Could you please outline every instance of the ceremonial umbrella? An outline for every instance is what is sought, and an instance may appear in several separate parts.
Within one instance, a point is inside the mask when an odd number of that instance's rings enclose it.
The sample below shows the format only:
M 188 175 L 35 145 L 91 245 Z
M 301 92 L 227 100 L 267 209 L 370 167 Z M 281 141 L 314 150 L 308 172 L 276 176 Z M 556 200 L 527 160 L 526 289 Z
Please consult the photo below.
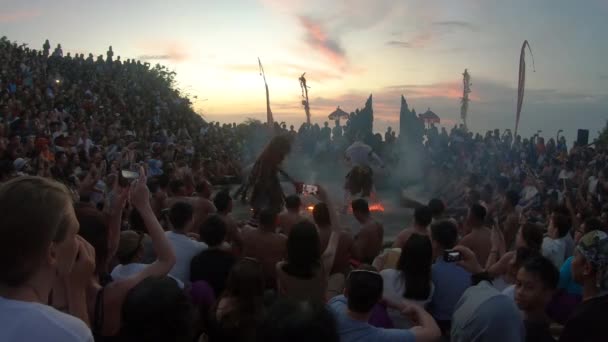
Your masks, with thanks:
M 349 118 L 349 114 L 344 111 L 338 106 L 336 110 L 330 114 L 329 114 L 328 118 L 331 120 L 338 120 L 343 118 L 347 119 Z
M 419 115 L 420 118 L 427 124 L 436 124 L 440 123 L 440 117 L 435 113 L 430 110 L 430 108 L 424 113 Z

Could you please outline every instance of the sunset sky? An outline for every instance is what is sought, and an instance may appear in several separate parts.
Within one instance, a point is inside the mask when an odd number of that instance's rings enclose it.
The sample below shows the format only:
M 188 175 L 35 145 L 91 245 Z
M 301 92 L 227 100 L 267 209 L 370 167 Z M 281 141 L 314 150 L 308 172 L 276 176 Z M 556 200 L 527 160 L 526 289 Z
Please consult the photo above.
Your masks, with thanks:
M 266 118 L 263 81 L 258 72 L 257 57 L 262 59 L 268 81 L 275 120 L 298 123 L 305 119 L 300 97 L 299 74 L 307 72 L 313 120 L 320 123 L 339 105 L 348 112 L 363 106 L 366 97 L 373 92 L 377 131 L 383 131 L 387 125 L 397 126 L 400 94 L 404 94 L 411 105 L 420 113 L 429 107 L 449 125 L 459 121 L 459 98 L 462 92 L 462 72 L 467 67 L 472 75 L 473 91 L 469 114 L 471 129 L 514 128 L 517 74 L 521 44 L 527 38 L 532 48 L 536 71 L 532 72 L 532 59 L 528 57 L 527 87 L 521 123 L 525 135 L 542 129 L 545 136 L 554 136 L 557 129 L 564 128 L 568 137 L 574 137 L 577 128 L 588 128 L 593 136 L 608 120 L 608 48 L 605 35 L 608 30 L 608 0 L 573 1 L 569 0 L 421 0 L 280 0 L 166 1 L 0 0 L 0 34 L 38 49 L 48 37 L 53 47 L 60 42 L 66 52 L 104 54 L 110 44 L 121 59 L 136 58 L 165 64 L 178 73 L 179 88 L 198 98 L 194 105 L 208 120 L 239 121 L 247 117 Z

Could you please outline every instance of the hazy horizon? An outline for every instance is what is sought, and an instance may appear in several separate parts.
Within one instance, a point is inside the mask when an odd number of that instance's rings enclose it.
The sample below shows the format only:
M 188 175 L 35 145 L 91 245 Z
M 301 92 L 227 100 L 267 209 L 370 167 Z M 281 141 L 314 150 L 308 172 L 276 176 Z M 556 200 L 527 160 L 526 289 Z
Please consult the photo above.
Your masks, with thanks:
M 383 132 L 388 125 L 398 129 L 400 95 L 404 94 L 410 106 L 420 113 L 431 107 L 448 127 L 460 121 L 459 100 L 462 93 L 462 73 L 467 67 L 472 77 L 472 101 L 469 108 L 469 126 L 473 131 L 513 128 L 515 119 L 517 73 L 521 43 L 528 39 L 535 59 L 535 73 L 528 58 L 527 84 L 519 132 L 526 136 L 542 129 L 544 137 L 552 137 L 560 128 L 571 142 L 578 128 L 589 129 L 591 138 L 605 125 L 608 117 L 608 67 L 605 61 L 608 45 L 602 43 L 602 33 L 607 31 L 608 0 L 588 0 L 584 4 L 563 0 L 515 1 L 477 0 L 447 1 L 376 0 L 326 1 L 280 0 L 173 1 L 170 5 L 158 0 L 148 0 L 145 4 L 112 0 L 92 3 L 73 0 L 4 0 L 0 17 L 0 34 L 38 50 L 48 38 L 53 49 L 61 42 L 64 52 L 105 55 L 109 44 L 120 59 L 135 58 L 165 65 L 177 72 L 178 87 L 196 99 L 193 105 L 209 120 L 224 122 L 240 121 L 250 117 L 265 120 L 265 98 L 263 81 L 258 72 L 257 58 L 261 57 L 267 76 L 275 121 L 297 125 L 305 119 L 298 76 L 306 71 L 310 92 L 312 121 L 322 123 L 338 105 L 348 112 L 362 107 L 370 93 L 374 95 L 375 130 Z

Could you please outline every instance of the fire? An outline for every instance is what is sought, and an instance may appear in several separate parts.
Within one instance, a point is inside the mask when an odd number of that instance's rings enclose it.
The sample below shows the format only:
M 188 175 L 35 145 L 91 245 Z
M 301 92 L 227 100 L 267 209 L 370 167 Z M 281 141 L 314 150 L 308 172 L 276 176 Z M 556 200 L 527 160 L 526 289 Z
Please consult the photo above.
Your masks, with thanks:
M 380 203 L 376 203 L 369 205 L 369 207 L 370 211 L 375 212 L 373 211 L 380 212 L 384 212 L 385 210 L 384 206 Z
M 369 210 L 372 212 L 383 212 L 385 211 L 385 207 L 380 203 L 374 203 L 369 205 Z M 312 212 L 314 208 L 315 207 L 311 205 L 306 207 L 307 211 Z M 350 206 L 347 211 L 352 212 L 352 208 Z

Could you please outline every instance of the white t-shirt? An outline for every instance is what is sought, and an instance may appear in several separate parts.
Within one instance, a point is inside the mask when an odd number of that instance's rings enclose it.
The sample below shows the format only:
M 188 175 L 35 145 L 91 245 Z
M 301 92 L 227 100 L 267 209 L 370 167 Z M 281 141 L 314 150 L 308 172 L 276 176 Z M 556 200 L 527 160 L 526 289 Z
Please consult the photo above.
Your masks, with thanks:
M 565 238 L 556 239 L 552 239 L 548 237 L 545 237 L 541 247 L 542 255 L 551 261 L 559 271 L 564 261 L 566 256 L 566 243 Z
M 52 307 L 38 303 L 19 301 L 7 299 L 0 297 L 0 341 L 22 341 L 26 342 L 33 341 L 58 342 L 93 342 L 94 340 L 91 332 L 84 322 L 77 318 L 64 313 L 57 310 Z
M 176 257 L 176 263 L 170 272 L 170 275 L 178 279 L 184 283 L 190 283 L 190 266 L 192 258 L 209 247 L 205 243 L 194 241 L 185 235 L 176 233 L 169 231 L 165 233 L 167 238 L 173 247 Z
M 405 284 L 401 275 L 401 271 L 393 269 L 385 269 L 380 272 L 383 279 L 383 298 L 387 298 L 393 302 L 400 302 L 404 300 L 403 294 L 405 293 Z M 413 326 L 412 322 L 411 322 L 398 311 L 393 309 L 388 309 L 388 314 L 393 322 L 395 328 L 404 329 L 409 328 Z M 425 308 L 428 303 L 429 303 L 433 296 L 434 290 L 434 286 L 431 282 L 431 289 L 428 298 L 425 300 L 410 300 L 413 302 Z
M 132 263 L 124 265 L 120 264 L 118 265 L 111 271 L 111 276 L 113 280 L 120 280 L 128 278 L 135 275 L 145 269 L 150 264 L 136 263 Z M 174 279 L 177 283 L 180 288 L 184 289 L 184 283 L 178 279 L 168 274 L 168 276 Z

